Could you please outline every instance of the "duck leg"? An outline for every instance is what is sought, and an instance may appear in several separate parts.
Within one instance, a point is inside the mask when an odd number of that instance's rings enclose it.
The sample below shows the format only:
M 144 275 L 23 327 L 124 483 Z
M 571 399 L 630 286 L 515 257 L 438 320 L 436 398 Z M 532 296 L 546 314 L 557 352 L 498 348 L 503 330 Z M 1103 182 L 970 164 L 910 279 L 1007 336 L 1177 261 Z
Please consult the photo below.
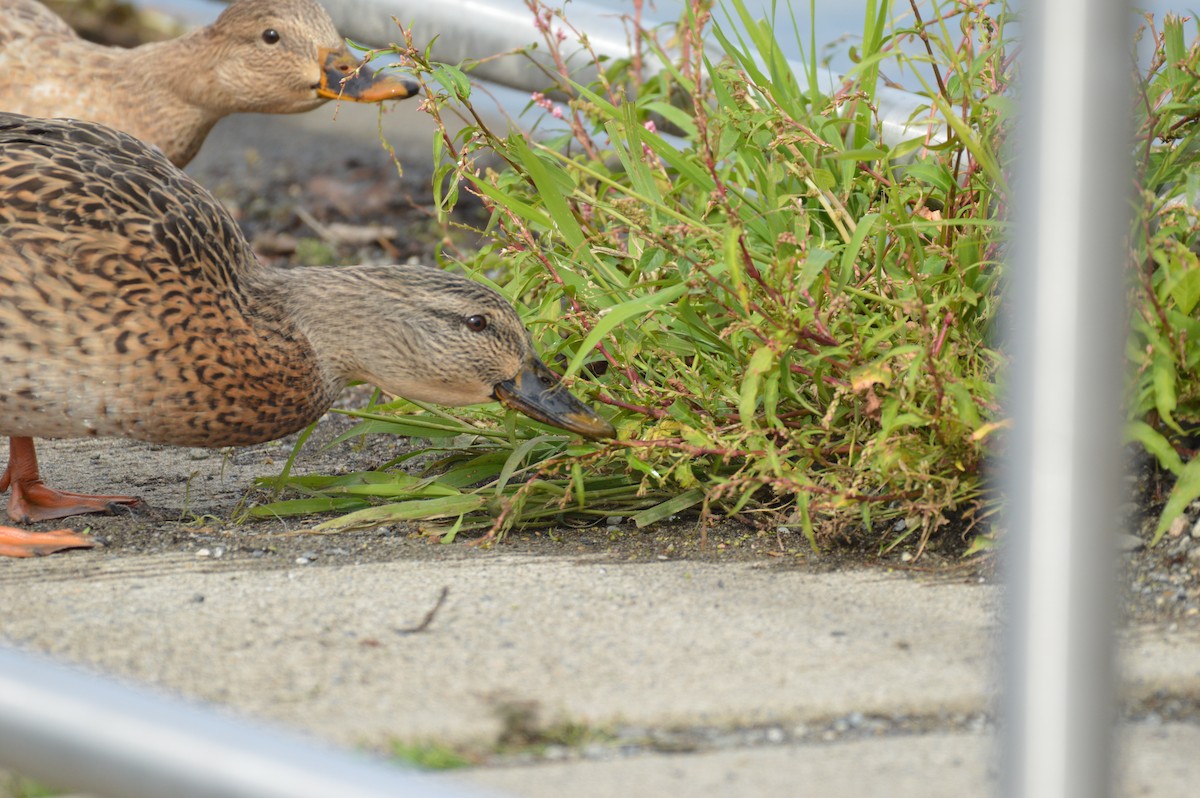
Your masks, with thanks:
M 28 437 L 10 437 L 9 465 L 0 479 L 0 492 L 11 487 L 8 509 L 9 519 L 21 523 L 26 523 L 54 519 L 86 513 L 110 512 L 114 505 L 132 505 L 141 502 L 136 497 L 113 495 L 98 495 L 80 494 L 55 490 L 44 485 L 40 477 L 33 439 Z

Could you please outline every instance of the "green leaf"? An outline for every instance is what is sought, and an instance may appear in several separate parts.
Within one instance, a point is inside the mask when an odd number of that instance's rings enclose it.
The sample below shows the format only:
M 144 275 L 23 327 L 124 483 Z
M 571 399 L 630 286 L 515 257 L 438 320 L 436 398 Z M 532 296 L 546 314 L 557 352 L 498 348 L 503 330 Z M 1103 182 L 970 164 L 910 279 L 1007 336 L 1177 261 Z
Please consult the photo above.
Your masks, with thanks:
M 859 220 L 850 241 L 843 251 L 840 266 L 840 284 L 844 285 L 850 282 L 853 272 L 853 267 L 865 239 L 870 234 L 880 217 L 878 213 L 866 214 Z
M 401 521 L 427 520 L 440 518 L 457 517 L 486 507 L 489 498 L 478 494 L 463 494 L 438 498 L 396 502 L 365 509 L 317 525 L 314 530 L 320 532 L 343 531 L 355 528 L 363 528 Z
M 641 106 L 643 110 L 660 116 L 670 124 L 680 129 L 685 139 L 694 139 L 698 133 L 695 124 L 691 116 L 681 109 L 668 103 L 660 101 L 650 101 Z
M 1156 545 L 1171 525 L 1173 521 L 1184 513 L 1190 503 L 1200 497 L 1200 458 L 1194 458 L 1186 464 L 1179 475 L 1161 515 L 1153 538 L 1150 545 Z
M 947 164 L 940 160 L 926 159 L 906 165 L 904 169 L 905 175 L 912 179 L 925 183 L 934 187 L 944 194 L 948 194 L 954 185 L 953 177 Z
M 1152 364 L 1152 375 L 1156 408 L 1163 422 L 1178 432 L 1182 434 L 1183 430 L 1173 418 L 1173 414 L 1177 406 L 1176 384 L 1177 376 L 1173 359 L 1160 349 L 1155 352 Z
M 360 499 L 324 497 L 313 497 L 309 498 L 278 501 L 263 505 L 257 505 L 249 508 L 246 515 L 256 518 L 270 518 L 320 514 L 331 512 L 343 512 L 363 507 L 365 502 Z
M 501 495 L 515 471 L 524 464 L 526 460 L 534 449 L 555 437 L 550 435 L 544 435 L 525 441 L 515 448 L 506 460 L 501 470 L 495 486 L 495 492 L 497 496 Z
M 443 64 L 436 67 L 432 74 L 432 78 L 448 92 L 452 97 L 461 102 L 469 99 L 471 92 L 470 80 L 460 68 Z
M 574 182 L 569 175 L 559 167 L 543 160 L 542 155 L 529 147 L 521 136 L 515 135 L 511 137 L 512 150 L 535 184 L 546 210 L 571 250 L 578 251 L 583 247 L 586 238 L 566 199 L 574 189 Z
M 639 529 L 684 511 L 703 501 L 705 494 L 703 490 L 697 489 L 692 489 L 632 515 L 631 518 Z
M 759 392 L 765 375 L 774 368 L 778 360 L 778 355 L 772 347 L 764 345 L 755 351 L 746 370 L 739 396 L 738 411 L 742 425 L 747 428 L 754 426 L 754 417 L 759 398 Z
M 1139 420 L 1135 420 L 1127 423 L 1125 430 L 1125 436 L 1126 440 L 1139 442 L 1147 452 L 1156 458 L 1160 466 L 1178 477 L 1183 471 L 1184 465 L 1180 456 L 1176 450 L 1164 436 L 1144 422 Z
M 565 372 L 568 376 L 577 373 L 592 352 L 604 337 L 617 327 L 635 316 L 643 316 L 657 307 L 674 301 L 687 292 L 688 286 L 684 283 L 680 283 L 663 290 L 648 294 L 634 300 L 614 306 L 605 313 L 580 345 Z
M 1184 314 L 1191 314 L 1200 299 L 1200 267 L 1187 269 L 1171 286 L 1170 290 L 1171 296 L 1175 301 L 1180 312 Z

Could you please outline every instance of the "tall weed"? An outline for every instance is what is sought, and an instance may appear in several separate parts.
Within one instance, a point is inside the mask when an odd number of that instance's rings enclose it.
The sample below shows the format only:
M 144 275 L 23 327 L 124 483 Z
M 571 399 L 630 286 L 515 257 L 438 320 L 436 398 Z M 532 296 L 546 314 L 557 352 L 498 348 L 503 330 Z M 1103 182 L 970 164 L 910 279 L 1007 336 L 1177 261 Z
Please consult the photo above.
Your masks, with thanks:
M 1200 256 L 1200 168 L 1197 161 L 1200 150 L 1200 50 L 1195 22 L 1168 15 L 1159 26 L 1149 16 L 1138 34 L 1152 49 L 1149 65 L 1138 76 L 1134 109 L 1138 181 L 1134 228 L 1131 235 L 1130 257 L 1134 270 L 1132 332 L 1127 349 L 1134 371 L 1127 433 L 1177 479 L 1158 521 L 1153 540 L 1155 544 L 1200 494 L 1200 459 L 1196 459 L 1196 431 L 1200 421 L 1200 350 L 1194 342 L 1200 340 Z M 1187 28 L 1192 28 L 1191 42 L 1187 42 Z
M 355 510 L 322 526 L 336 528 L 406 519 L 443 519 L 448 537 L 470 528 L 501 534 L 516 524 L 551 524 L 629 514 L 641 526 L 693 509 L 704 519 L 735 513 L 752 523 L 800 529 L 814 546 L 837 536 L 857 536 L 889 547 L 907 539 L 921 545 L 949 522 L 963 535 L 991 511 L 981 471 L 1003 423 L 997 400 L 1001 356 L 988 336 L 999 306 L 1000 246 L 1007 192 L 1002 151 L 1012 67 L 1005 4 L 942 4 L 889 24 L 895 9 L 882 0 L 868 13 L 854 71 L 832 90 L 821 87 L 815 42 L 809 41 L 799 75 L 783 57 L 776 37 L 799 29 L 754 19 L 740 0 L 723 4 L 743 25 L 740 32 L 697 0 L 669 30 L 644 30 L 631 20 L 636 57 L 602 64 L 599 79 L 582 86 L 567 69 L 568 57 L 588 44 L 565 15 L 531 0 L 529 10 L 552 62 L 544 90 L 530 101 L 559 125 L 553 130 L 494 129 L 476 107 L 469 65 L 435 64 L 411 40 L 405 49 L 442 131 L 435 144 L 440 210 L 445 218 L 466 191 L 490 210 L 489 244 L 457 266 L 494 284 L 521 308 L 541 352 L 564 373 L 576 392 L 603 408 L 620 431 L 620 441 L 595 444 L 571 440 L 522 417 L 494 426 L 495 408 L 464 413 L 460 419 L 402 402 L 356 413 L 362 422 L 351 434 L 398 434 L 428 438 L 435 462 L 417 477 L 396 469 L 334 478 L 284 478 L 309 496 L 255 509 L 259 513 Z M 901 78 L 923 98 L 904 141 L 884 144 L 876 94 Z M 454 114 L 467 123 L 455 133 L 446 123 Z

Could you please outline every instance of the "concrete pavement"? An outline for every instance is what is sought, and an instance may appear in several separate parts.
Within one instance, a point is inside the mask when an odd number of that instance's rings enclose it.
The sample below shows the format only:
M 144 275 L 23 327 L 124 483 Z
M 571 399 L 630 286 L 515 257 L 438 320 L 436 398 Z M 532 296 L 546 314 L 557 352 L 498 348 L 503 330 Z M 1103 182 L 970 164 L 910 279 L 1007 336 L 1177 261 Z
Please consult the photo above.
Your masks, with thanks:
M 522 556 L 449 547 L 445 559 L 269 569 L 182 553 L 84 560 L 86 553 L 1 564 L 0 603 L 11 609 L 2 626 L 6 641 L 342 744 L 386 751 L 396 742 L 486 752 L 501 747 L 517 710 L 525 734 L 571 727 L 590 730 L 589 743 L 556 745 L 535 764 L 518 753 L 503 764 L 455 772 L 444 777 L 524 796 L 791 795 L 981 795 L 994 780 L 991 726 L 998 591 L 992 586 L 926 583 L 877 571 L 816 574 L 770 564 L 693 562 L 617 563 L 600 557 Z M 1129 723 L 1123 782 L 1129 795 L 1181 795 L 1200 778 L 1200 725 L 1191 721 Z M 1135 701 L 1200 696 L 1200 635 L 1143 628 L 1125 635 L 1127 697 Z M 423 631 L 406 633 L 426 616 L 445 587 L 448 597 Z

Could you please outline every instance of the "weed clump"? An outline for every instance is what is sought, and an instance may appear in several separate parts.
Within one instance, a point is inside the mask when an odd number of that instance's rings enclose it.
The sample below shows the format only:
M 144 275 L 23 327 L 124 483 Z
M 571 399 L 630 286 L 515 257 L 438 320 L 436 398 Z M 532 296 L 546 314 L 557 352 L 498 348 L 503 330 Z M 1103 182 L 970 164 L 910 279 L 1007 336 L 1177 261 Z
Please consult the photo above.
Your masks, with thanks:
M 515 524 L 559 524 L 565 516 L 629 515 L 641 526 L 696 508 L 702 517 L 735 513 L 757 523 L 801 529 L 813 545 L 837 535 L 864 535 L 890 546 L 914 535 L 920 545 L 953 518 L 967 531 L 991 510 L 980 472 L 1001 421 L 997 396 L 1001 356 L 987 338 L 999 303 L 1001 218 L 1008 194 L 1000 151 L 1010 109 L 1004 94 L 1012 77 L 1004 4 L 956 6 L 928 22 L 918 16 L 890 25 L 887 2 L 867 18 L 854 72 L 831 86 L 810 40 L 801 69 L 783 59 L 772 24 L 753 19 L 739 0 L 729 3 L 742 27 L 716 21 L 706 4 L 692 1 L 675 27 L 649 31 L 630 21 L 635 57 L 618 63 L 593 60 L 600 73 L 587 86 L 575 81 L 566 64 L 588 41 L 560 12 L 529 2 L 550 61 L 545 90 L 530 98 L 555 130 L 494 130 L 475 107 L 467 65 L 432 64 L 410 40 L 405 50 L 441 131 L 435 144 L 439 209 L 445 218 L 465 191 L 490 210 L 489 246 L 460 258 L 462 269 L 493 283 L 523 309 L 540 351 L 612 418 L 621 440 L 583 445 L 516 417 L 500 430 L 398 404 L 361 413 L 361 432 L 391 432 L 434 439 L 439 458 L 432 478 L 398 473 L 291 480 L 318 498 L 258 510 L 362 509 L 329 525 L 373 524 L 420 517 L 449 519 L 448 533 L 474 528 L 501 534 Z M 889 71 L 923 85 L 901 136 L 887 130 L 878 101 Z M 444 123 L 453 113 L 467 122 L 456 134 Z

